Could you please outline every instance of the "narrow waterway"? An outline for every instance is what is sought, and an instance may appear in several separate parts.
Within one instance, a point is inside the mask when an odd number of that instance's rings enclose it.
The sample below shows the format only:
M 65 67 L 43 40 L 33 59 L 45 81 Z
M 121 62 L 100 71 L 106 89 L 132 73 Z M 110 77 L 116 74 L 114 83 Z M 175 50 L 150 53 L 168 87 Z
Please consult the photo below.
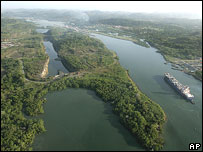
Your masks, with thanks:
M 65 73 L 68 73 L 68 70 L 65 68 L 60 60 L 57 59 L 59 59 L 57 53 L 53 47 L 53 44 L 49 41 L 45 41 L 43 42 L 47 55 L 48 53 L 49 58 L 48 71 L 48 75 L 46 76 L 54 76 L 58 74 L 58 71 L 61 71 Z M 37 29 L 36 31 L 40 33 L 45 33 L 49 30 L 47 29 Z
M 50 59 L 48 67 L 48 75 L 46 76 L 54 76 L 58 74 L 58 71 L 61 71 L 65 73 L 68 73 L 68 70 L 65 68 L 60 60 L 55 60 L 58 59 L 58 56 L 56 52 L 53 47 L 53 44 L 49 41 L 44 41 L 43 43 L 45 47 L 46 51 L 46 52 L 49 56 Z
M 63 27 L 65 26 L 64 22 L 55 21 L 51 21 L 39 19 L 34 19 L 36 20 L 28 20 L 32 22 L 33 22 L 39 26 L 40 27 L 48 28 L 46 27 L 50 26 Z

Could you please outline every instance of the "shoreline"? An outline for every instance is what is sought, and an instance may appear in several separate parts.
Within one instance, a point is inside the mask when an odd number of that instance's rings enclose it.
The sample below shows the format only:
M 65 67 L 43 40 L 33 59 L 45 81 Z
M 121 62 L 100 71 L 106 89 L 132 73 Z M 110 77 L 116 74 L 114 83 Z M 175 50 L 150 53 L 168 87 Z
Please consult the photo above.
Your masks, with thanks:
M 40 73 L 41 78 L 47 77 L 46 76 L 48 73 L 48 68 L 49 60 L 49 56 L 46 62 L 45 62 L 43 70 L 41 74 Z
M 173 68 L 172 64 L 171 67 L 172 65 L 171 69 L 180 71 L 185 73 L 186 74 L 193 76 L 194 79 L 195 77 L 195 79 L 200 81 L 201 83 L 202 81 L 202 80 L 196 77 L 193 73 L 182 70 L 178 68 Z M 176 66 L 180 66 L 180 65 L 166 58 L 165 55 L 160 52 L 157 52 L 161 54 L 167 63 L 174 64 Z
M 125 71 L 129 80 L 130 80 L 134 87 L 136 87 L 138 90 L 139 91 L 142 93 L 141 89 L 140 89 L 132 79 L 129 74 L 128 70 Z M 164 121 L 168 120 L 167 119 L 166 113 L 164 111 Z M 143 95 L 147 96 L 151 101 L 151 97 L 150 99 L 146 94 Z M 157 103 L 156 103 L 156 104 L 160 105 Z M 165 121 L 165 123 L 166 123 L 166 122 Z
M 150 45 L 149 44 L 143 45 L 140 44 L 136 42 L 137 41 L 130 38 L 128 38 L 117 36 L 115 36 L 104 33 L 92 31 L 88 33 L 92 34 L 90 33 L 100 34 L 106 36 L 107 36 L 118 39 L 130 41 L 138 45 L 143 47 L 150 48 Z
M 140 46 L 145 47 L 147 48 L 152 47 L 147 41 L 149 47 L 144 46 L 139 44 L 139 43 L 134 42 L 133 40 L 126 38 L 117 37 L 112 35 L 109 35 L 105 33 L 97 32 L 93 31 L 90 33 L 100 34 L 106 36 L 107 36 L 118 39 L 130 41 Z M 178 66 L 180 65 L 166 58 L 164 54 L 160 51 L 158 51 L 160 50 L 154 47 L 153 48 L 157 49 L 157 51 L 156 52 L 161 54 L 167 63 L 172 63 L 170 64 L 178 65 Z M 202 80 L 197 77 L 192 73 L 191 72 L 187 72 L 183 70 L 177 69 L 179 68 L 174 69 L 173 67 L 170 68 L 176 70 L 180 71 L 184 72 L 184 73 L 192 76 L 197 80 L 201 81 L 202 83 Z

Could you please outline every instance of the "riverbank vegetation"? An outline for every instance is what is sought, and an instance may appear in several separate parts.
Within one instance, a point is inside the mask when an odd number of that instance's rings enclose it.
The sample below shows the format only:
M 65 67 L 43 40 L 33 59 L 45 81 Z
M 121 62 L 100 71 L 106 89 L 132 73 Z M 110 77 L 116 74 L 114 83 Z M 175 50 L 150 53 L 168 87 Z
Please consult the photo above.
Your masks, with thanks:
M 23 112 L 29 115 L 35 115 L 43 112 L 42 107 L 42 103 L 45 101 L 41 99 L 42 95 L 46 95 L 42 93 L 44 92 L 39 92 L 42 86 L 37 86 L 33 84 L 26 84 L 24 79 L 24 75 L 21 69 L 21 65 L 18 59 L 6 58 L 1 61 L 5 71 L 3 78 L 1 78 L 1 151 L 25 151 L 32 150 L 31 146 L 33 142 L 36 135 L 41 133 L 45 131 L 43 120 L 39 119 L 31 119 L 25 118 Z
M 126 70 L 121 67 L 119 63 L 117 58 L 104 46 L 102 42 L 78 33 L 70 33 L 56 34 L 57 32 L 54 28 L 46 34 L 53 43 L 54 48 L 56 49 L 61 58 L 63 58 L 68 64 L 64 64 L 67 68 L 71 68 L 72 71 L 76 71 L 81 74 L 84 71 L 89 71 L 84 76 L 71 78 L 69 77 L 64 77 L 59 80 L 53 82 L 48 84 L 49 91 L 61 90 L 67 87 L 82 88 L 90 89 L 95 91 L 99 97 L 101 97 L 105 102 L 109 102 L 112 104 L 114 112 L 119 116 L 121 122 L 125 127 L 129 129 L 131 133 L 137 137 L 142 145 L 143 145 L 148 149 L 160 150 L 163 146 L 164 141 L 161 136 L 162 132 L 162 126 L 165 121 L 165 115 L 161 107 L 157 104 L 151 100 L 138 90 L 136 86 L 129 78 Z M 71 58 L 71 62 L 66 56 L 72 56 L 77 55 L 77 57 Z M 108 62 L 102 63 L 105 58 Z M 84 55 L 85 60 L 81 59 Z
M 31 146 L 33 142 L 36 135 L 41 133 L 45 131 L 43 120 L 39 119 L 29 118 L 25 117 L 25 115 L 31 116 L 35 116 L 44 112 L 42 105 L 46 101 L 43 97 L 48 91 L 43 85 L 39 83 L 35 84 L 28 81 L 24 78 L 29 78 L 35 80 L 40 80 L 41 78 L 39 76 L 43 68 L 44 63 L 48 57 L 45 53 L 42 42 L 44 36 L 35 32 L 36 27 L 32 24 L 22 20 L 2 18 L 1 21 L 1 39 L 3 46 L 1 53 L 1 69 L 3 70 L 3 74 L 1 76 L 1 151 L 25 151 L 32 150 Z
M 193 76 L 201 81 L 202 81 L 202 71 L 198 70 L 196 71 L 194 72 L 196 73 L 191 73 Z
M 92 25 L 86 27 L 92 31 L 97 32 L 110 36 L 123 39 L 130 40 L 134 42 L 139 45 L 146 47 L 146 41 L 153 47 L 157 48 L 160 53 L 164 56 L 167 61 L 174 63 L 170 58 L 177 58 L 180 62 L 183 60 L 191 60 L 191 61 L 195 60 L 196 64 L 190 64 L 190 62 L 186 63 L 191 66 L 191 70 L 184 69 L 185 72 L 193 75 L 200 80 L 199 77 L 202 72 L 201 60 L 198 59 L 202 57 L 202 24 L 197 20 L 177 19 L 166 21 L 159 20 L 153 21 L 145 20 L 138 20 L 118 18 L 113 18 L 109 19 L 105 19 L 95 20 L 91 21 Z M 192 71 L 198 71 L 196 72 L 190 72 Z
M 68 32 L 64 33 L 62 37 L 57 36 L 56 32 L 55 32 L 51 30 L 50 31 L 46 33 L 46 38 L 50 38 L 54 45 L 57 52 L 62 61 L 70 71 L 84 70 L 88 70 L 93 69 L 100 66 L 106 66 L 113 63 L 114 61 L 112 57 L 111 57 L 113 53 L 109 51 L 105 48 L 103 43 L 99 43 L 99 41 L 97 40 L 84 35 L 82 35 L 79 33 Z M 55 36 L 51 38 L 49 36 L 53 35 Z
M 118 31 L 118 33 L 126 33 L 126 35 L 134 36 L 139 38 L 144 39 L 152 46 L 157 48 L 158 49 L 164 54 L 183 59 L 195 59 L 193 58 L 202 56 L 202 32 L 201 25 L 197 26 L 187 26 L 187 27 L 181 24 L 170 24 L 157 22 L 147 21 L 140 21 L 125 19 L 114 18 L 110 19 L 106 19 L 93 22 L 95 24 L 111 25 L 112 28 L 116 28 Z

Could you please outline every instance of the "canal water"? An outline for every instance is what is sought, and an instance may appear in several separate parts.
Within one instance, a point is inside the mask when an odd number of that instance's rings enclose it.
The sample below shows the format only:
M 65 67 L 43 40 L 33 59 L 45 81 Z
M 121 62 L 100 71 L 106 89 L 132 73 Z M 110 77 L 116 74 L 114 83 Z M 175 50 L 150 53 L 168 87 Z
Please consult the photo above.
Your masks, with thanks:
M 68 73 L 68 70 L 65 68 L 60 60 L 56 60 L 59 59 L 57 53 L 53 47 L 53 44 L 49 41 L 45 41 L 43 42 L 47 55 L 48 53 L 49 58 L 48 71 L 48 75 L 46 76 L 54 76 L 58 74 L 58 71 L 61 71 L 65 73 Z M 49 29 L 37 29 L 36 31 L 40 33 L 44 33 L 48 32 Z
M 148 48 L 142 47 L 133 43 L 129 41 L 117 39 L 97 34 L 92 34 L 97 38 L 101 40 L 109 49 L 115 51 L 119 58 L 120 63 L 124 68 L 129 70 L 130 75 L 133 80 L 138 86 L 140 90 L 157 103 L 162 107 L 165 112 L 167 116 L 167 123 L 165 124 L 164 133 L 165 145 L 163 150 L 188 150 L 189 143 L 202 143 L 202 83 L 191 76 L 179 71 L 171 69 L 171 64 L 163 64 L 166 62 L 162 55 L 156 52 L 157 50 L 154 48 Z M 195 105 L 192 104 L 184 99 L 172 88 L 164 81 L 163 76 L 164 72 L 168 72 L 177 78 L 181 83 L 190 86 L 191 92 L 194 96 Z
M 58 74 L 58 71 L 61 71 L 65 73 L 68 73 L 68 70 L 65 68 L 60 60 L 55 60 L 58 59 L 58 56 L 56 51 L 54 50 L 53 45 L 50 41 L 44 41 L 43 43 L 45 47 L 46 51 L 46 52 L 49 56 L 50 61 L 49 59 L 48 70 L 48 75 L 46 76 L 54 76 Z
M 36 20 L 26 20 L 29 21 L 34 22 L 36 24 L 41 27 L 44 27 L 45 28 L 49 26 L 64 27 L 65 26 L 64 22 L 55 21 L 51 21 L 39 19 L 34 19 Z
M 125 151 L 130 150 L 145 150 L 138 144 L 137 144 L 136 140 L 119 122 L 118 117 L 114 114 L 112 112 L 110 104 L 104 103 L 101 99 L 96 96 L 94 92 L 89 90 L 83 89 L 66 89 L 66 90 L 48 93 L 46 96 L 48 102 L 44 106 L 44 114 L 38 117 L 44 120 L 45 127 L 47 130 L 46 132 L 37 136 L 33 145 L 33 150 L 38 151 L 59 151 L 72 150 L 70 151 L 79 150 L 89 151 L 110 150 L 114 150 L 118 151 L 121 150 Z
M 171 64 L 164 64 L 165 61 L 162 55 L 156 52 L 157 50 L 153 48 L 144 48 L 129 41 L 117 39 L 97 34 L 92 34 L 97 38 L 101 40 L 109 49 L 115 51 L 118 55 L 120 64 L 126 69 L 128 69 L 131 77 L 141 91 L 161 106 L 167 115 L 167 121 L 164 127 L 164 136 L 165 144 L 163 150 L 188 150 L 189 143 L 202 143 L 202 83 L 191 76 L 179 71 L 171 69 Z M 103 103 L 100 99 L 95 96 L 94 92 L 83 89 L 67 89 L 59 92 L 51 92 L 46 95 L 48 102 L 44 105 L 45 113 L 39 117 L 44 120 L 47 132 L 36 137 L 34 144 L 34 150 L 144 150 L 129 133 L 126 129 L 122 127 L 118 121 L 118 118 L 111 111 L 110 105 Z M 187 85 L 191 88 L 191 92 L 195 97 L 195 105 L 193 105 L 184 99 L 178 94 L 164 81 L 163 76 L 164 72 L 169 72 L 179 80 L 182 84 Z M 50 49 L 51 54 L 57 53 L 52 49 Z M 54 64 L 50 64 L 48 68 L 54 67 Z

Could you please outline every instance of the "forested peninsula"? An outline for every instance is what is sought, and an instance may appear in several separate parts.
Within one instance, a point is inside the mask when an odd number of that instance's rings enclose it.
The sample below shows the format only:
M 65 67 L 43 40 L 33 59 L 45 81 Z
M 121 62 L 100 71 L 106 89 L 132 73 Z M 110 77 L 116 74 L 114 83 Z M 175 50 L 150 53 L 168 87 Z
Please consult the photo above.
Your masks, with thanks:
M 11 53 L 13 48 L 5 48 L 3 52 L 1 65 L 4 73 L 1 79 L 1 100 L 2 104 L 1 109 L 1 130 L 1 151 L 16 150 L 32 150 L 32 144 L 35 136 L 45 131 L 43 120 L 25 117 L 25 115 L 30 116 L 36 116 L 44 112 L 42 104 L 47 101 L 43 97 L 49 92 L 71 88 L 84 88 L 92 90 L 105 102 L 109 102 L 112 106 L 114 111 L 119 117 L 121 122 L 138 140 L 147 150 L 159 150 L 163 147 L 164 141 L 162 135 L 163 127 L 166 117 L 164 112 L 161 107 L 142 93 L 128 75 L 127 71 L 120 65 L 117 55 L 113 52 L 107 49 L 101 41 L 82 34 L 60 28 L 52 28 L 45 34 L 45 38 L 50 40 L 66 68 L 72 72 L 57 79 L 50 78 L 46 83 L 34 83 L 43 79 L 38 77 L 43 70 L 43 66 L 37 69 L 33 67 L 29 70 L 26 68 L 24 74 L 22 64 L 26 67 L 30 66 L 31 67 L 41 63 L 35 61 L 40 60 L 45 64 L 48 59 L 43 48 L 40 44 L 42 44 L 43 35 L 35 32 L 36 27 L 23 21 L 8 19 L 3 19 L 6 23 L 16 27 L 10 34 L 16 34 L 15 43 L 20 42 L 21 45 L 14 47 L 19 56 L 5 55 Z M 18 34 L 22 32 L 22 25 L 30 29 L 22 35 Z M 28 56 L 31 51 L 22 51 L 27 49 L 33 51 L 33 58 L 29 60 Z M 28 41 L 29 37 L 34 39 L 37 46 L 33 45 Z M 8 30 L 7 26 L 3 26 L 3 31 Z M 12 40 L 9 34 L 5 39 Z M 33 79 L 35 81 L 28 81 L 27 78 Z M 37 38 L 33 38 L 33 34 L 37 36 Z M 24 50 L 19 48 L 23 46 Z M 22 38 L 26 39 L 23 42 Z M 33 70 L 39 71 L 33 72 Z M 38 73 L 38 75 L 33 74 Z

